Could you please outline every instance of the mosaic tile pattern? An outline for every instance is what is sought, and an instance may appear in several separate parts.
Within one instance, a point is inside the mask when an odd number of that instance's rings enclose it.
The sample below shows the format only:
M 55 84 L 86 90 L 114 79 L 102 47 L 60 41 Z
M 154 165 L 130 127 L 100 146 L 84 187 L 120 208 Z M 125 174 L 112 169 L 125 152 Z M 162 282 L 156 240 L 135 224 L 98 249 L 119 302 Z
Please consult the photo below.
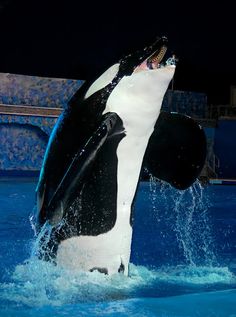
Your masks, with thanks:
M 75 93 L 85 81 L 79 80 L 48 78 L 33 76 L 18 75 L 14 74 L 4 73 L 0 73 L 0 103 L 8 105 L 27 105 L 45 107 L 53 107 L 64 108 L 68 102 Z
M 27 124 L 17 124 L 15 123 L 5 124 L 1 123 L 0 126 L 0 170 L 6 170 L 4 171 L 15 170 L 22 170 L 31 171 L 40 170 L 44 154 L 48 140 L 47 134 L 43 132 L 37 127 Z
M 33 126 L 38 127 L 49 136 L 57 120 L 57 118 L 48 117 L 30 116 L 25 116 L 6 114 L 8 115 L 2 114 L 0 114 L 0 126 L 1 124 L 1 123 L 5 123 L 14 124 L 12 123 L 19 124 L 27 124 Z M 0 141 L 2 144 L 3 140 L 3 137 L 0 133 Z

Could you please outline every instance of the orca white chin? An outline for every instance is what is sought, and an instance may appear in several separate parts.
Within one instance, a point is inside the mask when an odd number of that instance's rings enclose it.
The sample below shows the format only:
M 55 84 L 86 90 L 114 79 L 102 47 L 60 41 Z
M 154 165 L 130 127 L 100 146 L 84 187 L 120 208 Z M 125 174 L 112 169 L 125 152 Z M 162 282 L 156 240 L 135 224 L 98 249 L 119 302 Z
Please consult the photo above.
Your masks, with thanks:
M 148 140 L 153 130 L 156 121 L 159 115 L 163 99 L 166 91 L 175 73 L 175 65 L 167 65 L 167 66 L 151 70 L 149 69 L 143 69 L 139 71 L 134 71 L 132 75 L 123 77 L 117 85 L 113 92 L 109 97 L 107 101 L 107 106 L 102 114 L 113 112 L 117 113 L 124 123 L 125 130 L 130 136 L 130 133 Z

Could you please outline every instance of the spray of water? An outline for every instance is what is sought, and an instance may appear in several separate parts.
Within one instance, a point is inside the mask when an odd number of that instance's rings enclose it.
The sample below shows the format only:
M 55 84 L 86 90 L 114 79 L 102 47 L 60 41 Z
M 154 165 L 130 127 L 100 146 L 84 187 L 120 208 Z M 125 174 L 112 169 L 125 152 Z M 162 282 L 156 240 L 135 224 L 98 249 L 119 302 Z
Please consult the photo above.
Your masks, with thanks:
M 170 269 L 153 271 L 141 266 L 130 265 L 130 277 L 126 277 L 121 274 L 117 274 L 110 276 L 102 274 L 98 272 L 76 272 L 67 270 L 54 265 L 49 262 L 41 261 L 32 257 L 23 264 L 18 265 L 12 275 L 11 283 L 0 283 L 0 302 L 2 300 L 16 304 L 18 308 L 23 306 L 34 307 L 38 307 L 47 305 L 54 306 L 61 306 L 67 304 L 116 300 L 139 297 L 159 297 L 179 294 L 189 292 L 197 292 L 202 291 L 203 287 L 218 289 L 233 287 L 236 281 L 232 273 L 226 268 L 208 268 L 204 267 L 195 269 L 178 267 Z
M 158 198 L 159 185 L 156 179 L 156 178 L 151 175 L 150 176 L 149 188 L 150 190 L 150 198 L 153 212 L 156 216 L 157 222 L 158 220 L 158 205 L 157 196 Z
M 164 206 L 164 212 L 168 213 L 172 215 L 172 221 L 171 225 L 172 229 L 175 233 L 179 248 L 179 252 L 182 252 L 186 265 L 197 266 L 217 266 L 216 249 L 215 251 L 214 241 L 211 228 L 211 220 L 208 212 L 210 201 L 204 192 L 204 188 L 198 180 L 193 186 L 186 190 L 174 190 L 171 186 L 152 177 L 151 177 L 150 181 L 151 201 L 152 199 L 153 212 L 156 213 L 158 208 L 156 204 L 157 196 L 157 189 L 160 196 L 161 194 L 162 203 Z

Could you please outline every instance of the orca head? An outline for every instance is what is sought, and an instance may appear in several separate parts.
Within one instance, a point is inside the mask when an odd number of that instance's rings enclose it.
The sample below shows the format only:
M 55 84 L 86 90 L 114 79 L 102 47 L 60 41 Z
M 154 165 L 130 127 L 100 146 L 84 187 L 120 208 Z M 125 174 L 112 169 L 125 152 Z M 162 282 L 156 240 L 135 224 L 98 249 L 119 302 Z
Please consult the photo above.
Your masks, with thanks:
M 132 54 L 127 55 L 127 56 L 120 60 L 119 73 L 121 77 L 125 76 L 129 76 L 138 71 L 143 70 L 153 70 L 159 68 L 163 66 L 161 63 L 164 57 L 167 50 L 167 45 L 168 41 L 166 37 L 162 36 L 161 38 L 157 38 L 152 44 Z M 175 63 L 173 58 L 172 65 L 176 64 Z
M 118 73 L 115 77 L 119 78 L 119 82 L 113 88 L 107 101 L 107 106 L 104 112 L 116 112 L 123 121 L 127 132 L 127 127 L 132 126 L 141 127 L 138 132 L 142 135 L 149 134 L 155 123 L 159 114 L 164 96 L 175 71 L 175 62 L 176 60 L 174 56 L 168 59 L 163 64 L 163 59 L 167 50 L 167 41 L 166 37 L 160 37 L 153 44 L 133 54 L 128 55 L 120 61 Z
M 107 90 L 111 93 L 116 86 L 122 78 L 131 76 L 136 73 L 142 70 L 155 70 L 163 68 L 164 65 L 162 63 L 164 57 L 167 50 L 167 39 L 164 35 L 163 37 L 157 38 L 151 45 L 147 46 L 142 49 L 137 51 L 122 58 L 120 61 L 109 68 L 96 80 L 92 84 L 87 91 L 85 95 L 85 99 L 87 98 L 96 92 L 106 87 L 110 87 Z M 170 64 L 170 59 L 168 59 L 166 65 L 171 66 L 173 71 L 175 64 L 176 59 L 172 56 Z M 172 79 L 173 75 L 172 73 L 171 77 Z

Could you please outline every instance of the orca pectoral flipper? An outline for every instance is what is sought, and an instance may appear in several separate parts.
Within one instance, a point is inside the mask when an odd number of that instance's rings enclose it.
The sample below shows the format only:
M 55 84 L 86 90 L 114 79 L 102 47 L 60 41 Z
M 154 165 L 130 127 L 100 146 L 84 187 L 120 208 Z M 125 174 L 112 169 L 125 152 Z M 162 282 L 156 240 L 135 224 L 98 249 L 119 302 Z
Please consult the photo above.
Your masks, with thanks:
M 75 155 L 71 163 L 65 173 L 61 181 L 48 204 L 47 209 L 47 217 L 49 221 L 52 225 L 57 225 L 62 218 L 65 212 L 76 197 L 81 189 L 86 178 L 88 174 L 91 170 L 95 159 L 99 151 L 111 133 L 113 128 L 117 122 L 118 116 L 116 113 L 108 113 L 103 116 L 103 119 L 100 124 L 98 128 L 88 140 L 82 148 L 78 149 L 78 151 Z
M 178 189 L 185 189 L 192 185 L 192 184 L 199 175 L 204 165 L 206 156 L 206 140 L 204 131 L 194 120 L 187 116 L 176 113 L 161 112 L 161 113 L 156 123 L 154 131 L 150 138 L 144 160 L 144 165 L 152 175 L 171 184 L 173 186 Z

